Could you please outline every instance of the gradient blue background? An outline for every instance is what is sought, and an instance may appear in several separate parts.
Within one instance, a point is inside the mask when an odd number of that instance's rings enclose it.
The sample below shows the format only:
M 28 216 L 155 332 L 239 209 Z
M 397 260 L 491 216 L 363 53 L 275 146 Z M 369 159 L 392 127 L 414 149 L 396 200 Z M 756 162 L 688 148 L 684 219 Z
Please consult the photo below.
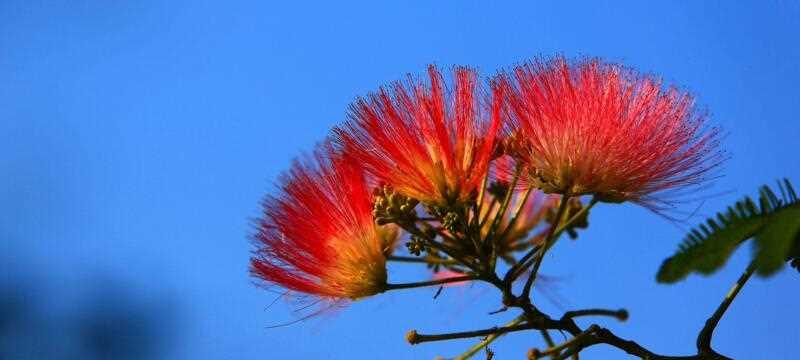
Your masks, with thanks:
M 593 213 L 592 226 L 577 242 L 563 242 L 548 258 L 542 272 L 557 279 L 539 293 L 541 307 L 557 316 L 564 310 L 586 307 L 628 308 L 632 316 L 626 324 L 598 318 L 601 323 L 655 351 L 672 354 L 692 354 L 696 333 L 744 267 L 749 248 L 741 249 L 725 269 L 709 279 L 695 276 L 675 286 L 656 285 L 653 277 L 661 261 L 673 252 L 687 227 L 742 196 L 754 194 L 758 186 L 784 176 L 800 184 L 798 110 L 800 7 L 796 2 L 579 3 L 558 5 L 531 2 L 493 3 L 473 1 L 405 2 L 399 4 L 339 3 L 136 1 L 4 1 L 0 4 L 0 286 L 28 310 L 24 315 L 11 311 L 25 327 L 0 335 L 0 346 L 11 359 L 78 358 L 69 325 L 77 313 L 98 311 L 91 299 L 103 298 L 117 316 L 131 309 L 147 326 L 134 338 L 154 343 L 147 357 L 169 359 L 432 359 L 435 355 L 454 356 L 475 342 L 471 340 L 408 346 L 402 336 L 409 329 L 431 332 L 463 330 L 505 323 L 513 314 L 485 315 L 498 307 L 498 295 L 484 286 L 450 289 L 433 301 L 434 288 L 395 293 L 359 302 L 336 314 L 273 330 L 265 327 L 296 319 L 284 301 L 268 307 L 276 295 L 254 287 L 247 275 L 249 220 L 259 214 L 258 202 L 295 155 L 310 148 L 344 117 L 347 103 L 386 82 L 423 71 L 427 63 L 474 65 L 486 75 L 536 55 L 599 56 L 657 74 L 695 93 L 726 133 L 724 145 L 731 158 L 695 217 L 677 226 L 635 205 L 601 206 Z M 718 350 L 737 359 L 791 359 L 800 337 L 797 320 L 798 274 L 787 270 L 768 280 L 754 279 L 744 290 L 718 328 L 713 343 Z M 517 333 L 493 344 L 498 359 L 521 358 L 528 348 L 543 345 L 535 333 Z M 391 269 L 392 280 L 424 279 L 425 271 L 405 264 Z M 599 345 L 585 352 L 586 359 L 624 359 L 625 353 Z

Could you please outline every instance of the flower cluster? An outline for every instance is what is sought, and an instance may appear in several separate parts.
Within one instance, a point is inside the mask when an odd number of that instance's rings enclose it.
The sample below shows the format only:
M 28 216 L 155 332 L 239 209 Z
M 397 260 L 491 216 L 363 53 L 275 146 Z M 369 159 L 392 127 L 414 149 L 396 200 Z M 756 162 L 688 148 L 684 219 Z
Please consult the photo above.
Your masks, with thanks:
M 595 202 L 635 202 L 657 210 L 670 193 L 704 183 L 722 159 L 718 149 L 718 129 L 706 126 L 706 115 L 695 107 L 692 95 L 622 66 L 594 59 L 573 61 L 559 58 L 524 63 L 485 82 L 472 68 L 458 67 L 445 74 L 431 65 L 425 81 L 410 77 L 357 100 L 351 105 L 347 121 L 335 129 L 333 137 L 318 149 L 313 158 L 295 162 L 283 179 L 279 194 L 267 199 L 255 236 L 257 246 L 251 269 L 256 277 L 295 292 L 333 299 L 355 299 L 406 286 L 387 282 L 387 260 L 419 261 L 447 274 L 492 277 L 498 257 L 513 267 L 504 283 L 511 281 L 533 263 L 528 254 L 517 262 L 514 252 L 553 245 L 542 240 L 586 226 L 585 213 Z M 420 258 L 392 255 L 400 228 L 410 235 L 409 251 Z M 436 275 L 434 281 L 462 281 L 461 277 Z M 593 195 L 592 205 L 582 206 L 579 196 Z

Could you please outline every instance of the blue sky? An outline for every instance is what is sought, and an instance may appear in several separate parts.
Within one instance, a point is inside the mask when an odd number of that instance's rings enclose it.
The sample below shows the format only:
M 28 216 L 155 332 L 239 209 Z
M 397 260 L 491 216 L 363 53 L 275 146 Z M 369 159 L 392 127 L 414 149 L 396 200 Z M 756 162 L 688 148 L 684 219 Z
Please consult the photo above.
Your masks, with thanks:
M 513 314 L 485 315 L 499 304 L 496 294 L 484 286 L 449 290 L 433 301 L 434 288 L 395 293 L 359 302 L 338 313 L 275 330 L 265 327 L 294 319 L 291 306 L 280 301 L 268 308 L 275 295 L 255 287 L 247 276 L 249 220 L 258 215 L 258 200 L 273 188 L 274 179 L 300 151 L 308 150 L 342 120 L 349 102 L 386 82 L 423 71 L 428 63 L 473 65 L 486 75 L 538 55 L 597 56 L 655 74 L 694 93 L 725 133 L 724 147 L 731 157 L 694 218 L 679 226 L 634 205 L 602 205 L 593 212 L 590 229 L 576 242 L 562 242 L 548 257 L 542 272 L 557 279 L 539 303 L 551 313 L 582 307 L 628 308 L 632 318 L 621 324 L 599 319 L 603 324 L 659 353 L 692 354 L 696 332 L 744 267 L 749 249 L 742 249 L 722 271 L 710 278 L 693 277 L 673 287 L 654 283 L 659 263 L 674 251 L 686 227 L 765 184 L 785 176 L 800 184 L 800 127 L 797 122 L 800 5 L 793 2 L 605 2 L 550 4 L 535 2 L 480 2 L 476 1 L 304 3 L 253 1 L 29 1 L 7 0 L 0 3 L 0 233 L 0 285 L 25 292 L 43 318 L 67 318 L 87 303 L 88 292 L 111 287 L 127 301 L 158 310 L 154 322 L 165 345 L 155 358 L 172 359 L 415 359 L 459 355 L 473 340 L 410 346 L 403 341 L 405 331 L 445 332 L 504 324 Z M 716 331 L 714 347 L 733 358 L 790 358 L 800 337 L 796 322 L 797 274 L 787 270 L 774 277 L 749 282 Z M 533 332 L 505 336 L 493 347 L 499 359 L 518 358 L 541 341 Z M 426 272 L 407 265 L 393 268 L 390 277 L 400 280 L 422 279 Z M 620 351 L 599 346 L 585 352 L 585 359 L 626 358 Z

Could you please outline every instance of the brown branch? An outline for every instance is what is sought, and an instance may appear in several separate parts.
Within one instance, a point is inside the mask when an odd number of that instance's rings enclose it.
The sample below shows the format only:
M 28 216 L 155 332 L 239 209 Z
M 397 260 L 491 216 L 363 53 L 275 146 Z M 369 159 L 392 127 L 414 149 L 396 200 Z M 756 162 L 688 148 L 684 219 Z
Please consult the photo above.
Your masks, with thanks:
M 592 316 L 606 316 L 613 317 L 621 321 L 626 321 L 629 315 L 626 309 L 621 309 L 617 310 L 597 309 L 586 309 L 582 310 L 567 311 L 562 318 L 569 319 L 577 317 Z
M 544 351 L 540 352 L 535 350 L 530 353 L 534 356 L 529 356 L 529 357 L 537 358 L 543 356 L 553 356 L 553 358 L 562 358 L 561 352 L 580 343 L 585 339 L 590 337 L 593 333 L 600 329 L 598 325 L 592 325 L 591 327 L 563 343 L 558 345 L 552 346 Z M 568 355 L 564 355 L 563 359 L 565 358 L 572 354 Z
M 541 329 L 540 332 L 545 342 L 548 346 L 548 347 L 552 347 L 556 346 L 556 345 L 553 339 L 550 335 L 548 330 L 544 329 Z
M 425 335 L 417 333 L 415 329 L 410 331 L 406 334 L 406 339 L 410 344 L 414 345 L 425 342 L 448 340 L 477 337 L 492 335 L 499 335 L 511 332 L 533 329 L 537 328 L 536 324 L 526 323 L 524 324 L 501 327 L 494 327 L 486 329 L 462 332 Z
M 585 331 L 574 331 L 579 330 L 572 319 L 568 318 L 564 318 L 558 322 L 568 331 L 573 334 L 574 337 L 563 344 L 555 350 L 563 351 L 552 359 L 565 359 L 580 352 L 589 347 L 600 344 L 606 344 L 617 348 L 629 354 L 643 359 L 654 360 L 731 360 L 719 354 L 702 354 L 683 356 L 670 356 L 657 354 L 645 348 L 639 344 L 633 341 L 624 339 L 617 336 L 607 329 L 594 325 Z M 534 349 L 529 352 L 529 358 L 537 359 L 531 355 L 541 356 L 556 353 L 549 349 L 544 353 Z
M 513 265 L 507 273 L 503 280 L 503 281 L 507 283 L 511 283 L 524 271 L 523 267 L 528 267 L 524 266 L 530 259 L 533 256 L 537 253 L 541 246 L 535 245 L 532 249 L 521 258 L 517 263 Z
M 610 345 L 622 350 L 631 355 L 637 356 L 642 359 L 655 360 L 691 360 L 712 359 L 700 355 L 684 356 L 667 356 L 656 354 L 646 349 L 634 341 L 623 339 L 615 335 L 610 330 L 603 328 L 601 328 L 596 331 L 595 335 L 597 343 L 601 343 Z M 583 348 L 593 345 L 591 343 L 587 343 Z M 577 352 L 583 349 L 576 349 Z
M 699 353 L 704 354 L 710 354 L 719 355 L 711 348 L 711 342 L 713 335 L 715 329 L 722 317 L 742 288 L 751 276 L 755 270 L 755 262 L 749 264 L 744 272 L 726 295 L 722 302 L 709 319 L 708 319 L 698 335 L 697 340 L 697 348 Z
M 594 325 L 585 331 L 581 331 L 571 318 L 565 318 L 559 321 L 573 336 L 573 338 L 556 347 L 552 347 L 542 352 L 536 349 L 532 349 L 528 354 L 529 359 L 538 359 L 544 356 L 550 356 L 554 359 L 566 359 L 576 354 L 589 347 L 600 344 L 606 344 L 615 347 L 641 359 L 654 360 L 715 360 L 724 358 L 709 357 L 704 355 L 678 356 L 667 356 L 656 354 L 633 341 L 623 339 L 613 334 L 610 330 Z
M 472 347 L 462 354 L 452 359 L 455 360 L 463 360 L 468 359 L 482 349 L 487 348 L 489 344 L 490 344 L 503 334 L 493 334 L 488 336 L 483 340 Z M 525 318 L 523 314 L 505 325 L 507 327 L 517 325 L 521 323 Z

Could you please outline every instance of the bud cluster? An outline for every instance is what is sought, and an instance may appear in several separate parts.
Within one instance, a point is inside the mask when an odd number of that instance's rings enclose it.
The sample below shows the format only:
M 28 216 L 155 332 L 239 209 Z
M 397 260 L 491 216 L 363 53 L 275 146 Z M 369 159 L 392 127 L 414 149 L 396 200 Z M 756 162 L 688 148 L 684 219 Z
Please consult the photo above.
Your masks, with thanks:
M 411 235 L 409 242 L 406 243 L 406 246 L 410 254 L 417 256 L 421 256 L 420 255 L 427 250 L 424 240 L 417 236 Z
M 442 226 L 447 230 L 452 233 L 459 231 L 462 223 L 462 217 L 456 212 L 451 211 L 451 212 L 446 213 L 442 220 Z
M 383 225 L 391 223 L 404 223 L 416 220 L 416 213 L 415 208 L 419 202 L 418 200 L 405 196 L 397 192 L 392 187 L 384 185 L 375 189 L 373 193 L 374 196 L 373 209 L 372 213 L 375 220 L 378 225 Z

